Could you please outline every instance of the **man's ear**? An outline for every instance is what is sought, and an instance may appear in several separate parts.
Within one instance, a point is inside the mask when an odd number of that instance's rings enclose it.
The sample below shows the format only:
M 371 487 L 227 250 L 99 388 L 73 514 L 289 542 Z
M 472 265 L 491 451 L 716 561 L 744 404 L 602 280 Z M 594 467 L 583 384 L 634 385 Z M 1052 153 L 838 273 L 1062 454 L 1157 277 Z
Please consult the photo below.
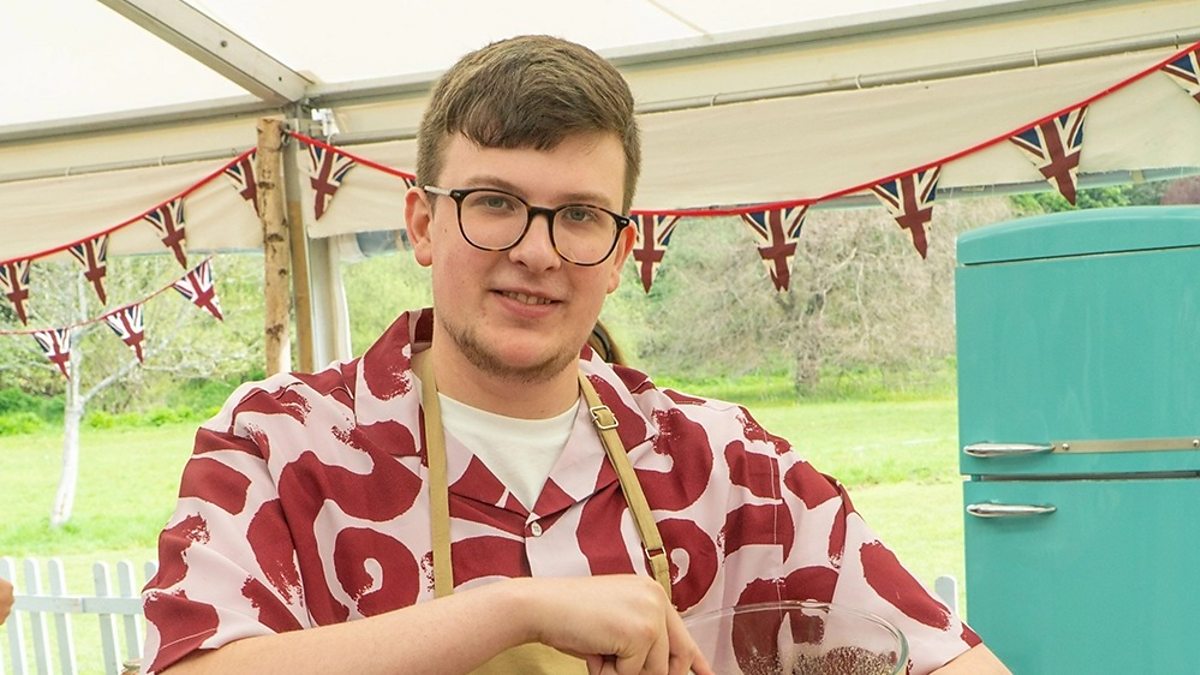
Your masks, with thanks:
M 607 292 L 612 294 L 619 286 L 623 267 L 628 256 L 631 252 L 635 242 L 636 234 L 634 229 L 636 223 L 621 229 L 613 255 L 610 261 L 612 265 Z
M 405 193 L 405 220 L 409 241 L 413 249 L 414 258 L 420 265 L 428 267 L 432 264 L 432 242 L 431 237 L 433 213 L 429 195 L 419 187 L 412 187 Z

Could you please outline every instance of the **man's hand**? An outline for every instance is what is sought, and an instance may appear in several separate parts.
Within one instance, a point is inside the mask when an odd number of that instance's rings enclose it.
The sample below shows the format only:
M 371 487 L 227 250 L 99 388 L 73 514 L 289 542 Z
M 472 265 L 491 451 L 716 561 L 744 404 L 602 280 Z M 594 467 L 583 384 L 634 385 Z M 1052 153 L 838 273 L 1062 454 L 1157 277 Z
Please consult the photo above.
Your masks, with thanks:
M 0 577 L 0 624 L 3 624 L 9 615 L 14 602 L 14 597 L 13 586 L 6 580 Z
M 527 593 L 529 617 L 532 622 L 532 639 L 585 659 L 591 675 L 686 675 L 690 670 L 698 675 L 712 675 L 712 671 L 661 587 L 653 579 L 635 575 L 603 575 L 594 577 L 531 580 L 526 589 L 516 589 L 523 595 Z

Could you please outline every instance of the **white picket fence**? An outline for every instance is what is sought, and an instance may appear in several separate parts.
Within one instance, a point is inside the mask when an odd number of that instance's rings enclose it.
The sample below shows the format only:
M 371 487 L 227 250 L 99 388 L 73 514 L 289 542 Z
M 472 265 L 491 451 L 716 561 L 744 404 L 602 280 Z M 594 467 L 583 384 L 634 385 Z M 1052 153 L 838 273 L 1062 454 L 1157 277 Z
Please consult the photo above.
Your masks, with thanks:
M 15 588 L 15 600 L 12 614 L 3 627 L 8 639 L 0 641 L 0 675 L 6 675 L 6 667 L 11 667 L 13 675 L 62 673 L 66 675 L 76 675 L 81 672 L 72 629 L 75 615 L 86 615 L 79 620 L 95 619 L 99 624 L 101 654 L 82 655 L 87 672 L 96 672 L 98 662 L 107 675 L 118 675 L 141 656 L 144 630 L 140 589 L 156 571 L 156 563 L 145 563 L 140 581 L 135 581 L 134 565 L 126 561 L 117 562 L 115 585 L 107 563 L 97 561 L 93 566 L 94 595 L 78 595 L 68 592 L 63 566 L 58 558 L 45 561 L 25 559 L 19 568 L 12 558 L 0 558 L 0 576 L 11 581 Z

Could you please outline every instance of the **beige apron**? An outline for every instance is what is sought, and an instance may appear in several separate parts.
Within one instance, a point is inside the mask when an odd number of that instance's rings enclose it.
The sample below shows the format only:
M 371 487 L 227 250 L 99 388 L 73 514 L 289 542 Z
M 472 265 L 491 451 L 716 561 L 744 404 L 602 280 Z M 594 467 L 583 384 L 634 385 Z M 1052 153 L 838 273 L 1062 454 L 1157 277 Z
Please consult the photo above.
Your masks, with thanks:
M 435 597 L 444 597 L 454 592 L 450 550 L 448 488 L 444 436 L 437 393 L 430 360 L 426 352 L 413 357 L 413 368 L 422 383 L 422 400 L 430 481 L 431 518 Z M 664 546 L 642 490 L 616 431 L 617 421 L 610 409 L 601 403 L 591 383 L 581 372 L 579 378 L 580 387 L 608 457 L 616 471 L 622 491 L 629 505 L 654 576 L 670 597 L 669 567 Z M 585 662 L 541 643 L 528 643 L 502 652 L 474 671 L 476 675 L 527 673 L 555 674 L 588 673 Z

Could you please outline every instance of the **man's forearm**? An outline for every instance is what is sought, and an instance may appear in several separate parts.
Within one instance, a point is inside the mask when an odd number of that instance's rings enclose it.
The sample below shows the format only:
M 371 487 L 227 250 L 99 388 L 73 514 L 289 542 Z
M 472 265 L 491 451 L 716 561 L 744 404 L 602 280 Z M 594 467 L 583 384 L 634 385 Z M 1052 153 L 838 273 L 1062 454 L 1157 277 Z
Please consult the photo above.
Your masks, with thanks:
M 311 629 L 254 637 L 230 643 L 218 649 L 201 651 L 165 671 L 171 675 L 241 672 L 300 674 L 350 672 L 366 675 L 377 673 L 467 673 L 499 652 L 529 640 L 528 626 L 518 619 L 523 612 L 516 611 L 519 603 L 511 584 L 502 582 L 434 601 L 422 603 L 369 618 Z

